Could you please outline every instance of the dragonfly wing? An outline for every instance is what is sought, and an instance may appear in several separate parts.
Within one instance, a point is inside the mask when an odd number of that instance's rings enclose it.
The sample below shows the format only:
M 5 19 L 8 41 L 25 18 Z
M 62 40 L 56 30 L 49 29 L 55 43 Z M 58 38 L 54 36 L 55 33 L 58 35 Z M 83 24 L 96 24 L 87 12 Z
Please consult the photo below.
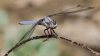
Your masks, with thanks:
M 71 9 L 75 8 L 74 6 L 73 8 L 71 8 L 67 10 L 54 14 L 48 15 L 50 17 L 57 15 L 67 14 L 79 12 L 92 9 L 95 7 L 88 7 L 86 8 L 82 7 L 82 9 L 72 10 L 74 11 L 68 11 Z M 81 6 L 77 6 L 76 8 L 79 7 Z
M 40 23 L 40 19 L 36 24 L 32 25 L 32 26 L 24 35 L 20 40 L 15 46 L 16 46 L 21 42 L 29 38 L 30 38 L 30 37 L 32 34 L 37 25 Z M 24 46 L 22 45 L 18 46 L 21 47 L 19 46 Z M 16 48 L 13 50 L 14 51 Z M 18 48 L 18 47 L 17 47 L 17 48 Z

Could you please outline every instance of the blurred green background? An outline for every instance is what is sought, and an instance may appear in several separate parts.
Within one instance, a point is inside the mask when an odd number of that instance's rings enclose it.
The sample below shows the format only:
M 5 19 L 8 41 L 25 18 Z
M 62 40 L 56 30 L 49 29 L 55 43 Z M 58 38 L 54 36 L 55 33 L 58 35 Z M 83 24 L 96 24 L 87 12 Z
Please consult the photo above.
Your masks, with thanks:
M 85 7 L 90 7 L 88 6 L 95 7 L 95 9 L 81 12 L 77 13 L 67 14 L 69 15 L 55 16 L 51 18 L 55 20 L 58 22 L 58 26 L 55 30 L 59 36 L 67 37 L 68 38 L 72 40 L 76 41 L 80 43 L 83 43 L 95 50 L 99 52 L 100 52 L 100 15 L 100 0 L 0 0 L 0 56 L 2 56 L 18 42 L 21 38 L 27 31 L 30 27 L 32 25 L 21 25 L 17 24 L 21 21 L 28 20 L 35 20 L 40 19 L 50 14 L 57 13 L 72 7 L 79 5 L 83 5 Z M 40 40 L 35 40 L 31 41 L 26 44 L 21 48 L 9 54 L 11 55 L 8 56 L 94 56 L 93 54 L 86 50 L 78 46 L 63 40 L 57 39 L 49 39 L 49 40 L 45 42 L 40 42 L 44 39 L 38 39 Z M 34 32 L 33 36 L 41 35 L 45 35 L 44 34 L 43 30 L 46 28 L 42 26 L 37 26 Z M 76 8 L 79 9 L 83 9 L 81 8 Z M 76 9 L 71 9 L 74 10 Z

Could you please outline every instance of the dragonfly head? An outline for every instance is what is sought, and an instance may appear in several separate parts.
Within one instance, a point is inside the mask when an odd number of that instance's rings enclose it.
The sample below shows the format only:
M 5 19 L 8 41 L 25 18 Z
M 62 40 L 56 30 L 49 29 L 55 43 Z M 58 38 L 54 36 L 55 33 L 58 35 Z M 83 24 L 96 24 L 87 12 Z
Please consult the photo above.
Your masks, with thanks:
M 49 17 L 45 17 L 43 21 L 42 25 L 47 26 L 45 27 L 55 29 L 57 26 L 57 22 L 53 20 Z
M 49 27 L 53 29 L 55 29 L 57 26 L 57 22 L 53 20 L 50 24 Z

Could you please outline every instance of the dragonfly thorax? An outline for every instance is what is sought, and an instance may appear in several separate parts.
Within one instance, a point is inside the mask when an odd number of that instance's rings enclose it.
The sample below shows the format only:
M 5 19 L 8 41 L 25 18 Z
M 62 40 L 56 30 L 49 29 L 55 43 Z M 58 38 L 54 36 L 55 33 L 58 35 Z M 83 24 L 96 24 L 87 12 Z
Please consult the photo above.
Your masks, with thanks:
M 57 26 L 57 22 L 53 20 L 49 17 L 45 17 L 42 23 L 42 25 L 47 26 L 45 27 L 55 29 Z

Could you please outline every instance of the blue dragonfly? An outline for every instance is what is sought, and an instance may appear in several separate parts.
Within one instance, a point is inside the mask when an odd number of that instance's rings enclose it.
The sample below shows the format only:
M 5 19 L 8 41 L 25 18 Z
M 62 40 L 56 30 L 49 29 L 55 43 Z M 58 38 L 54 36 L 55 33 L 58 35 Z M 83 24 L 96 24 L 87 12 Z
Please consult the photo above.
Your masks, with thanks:
M 52 16 L 61 15 L 66 15 L 67 14 L 79 12 L 91 9 L 93 9 L 93 7 L 89 7 L 75 10 L 73 11 L 69 11 L 67 10 L 73 9 L 78 7 L 82 7 L 83 6 L 79 5 L 77 6 L 76 6 L 72 8 L 66 10 L 58 13 L 49 15 L 44 17 L 44 18 L 38 20 L 30 21 L 22 21 L 18 23 L 21 25 L 27 25 L 31 24 L 32 26 L 24 35 L 20 40 L 15 46 L 16 46 L 21 42 L 31 37 L 32 34 L 37 25 L 41 25 L 47 28 L 45 29 L 44 30 L 45 35 L 49 35 L 58 36 L 55 32 L 54 29 L 56 29 L 57 25 L 58 25 L 56 21 L 51 18 Z M 49 36 L 48 38 L 43 41 L 45 41 L 49 39 Z M 46 32 L 47 30 L 48 34 Z

